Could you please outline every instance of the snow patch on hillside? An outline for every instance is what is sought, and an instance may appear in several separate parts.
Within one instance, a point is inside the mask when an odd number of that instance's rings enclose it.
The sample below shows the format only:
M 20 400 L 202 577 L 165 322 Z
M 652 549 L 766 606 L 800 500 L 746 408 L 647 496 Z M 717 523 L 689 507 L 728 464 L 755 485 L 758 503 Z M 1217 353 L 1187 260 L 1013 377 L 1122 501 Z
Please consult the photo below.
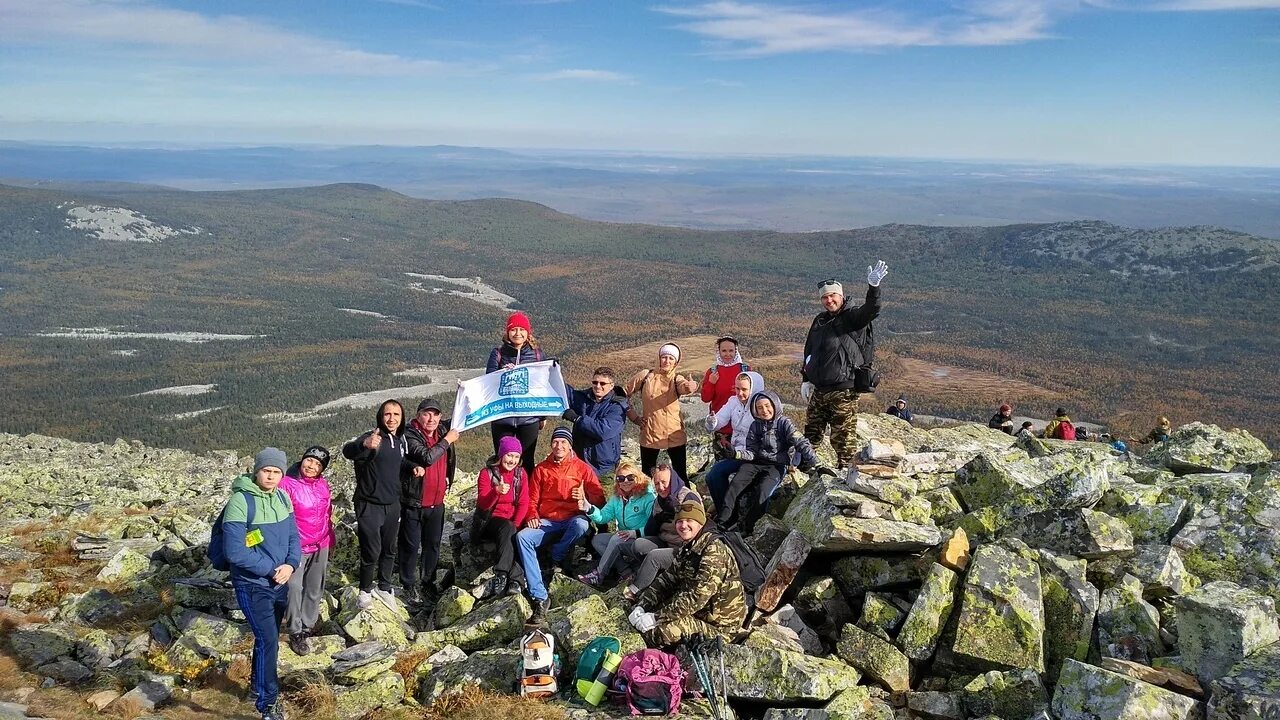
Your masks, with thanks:
M 337 308 L 341 311 L 350 314 L 360 316 L 371 317 L 382 320 L 389 321 L 395 320 L 390 316 L 373 311 L 363 310 L 351 308 Z
M 454 278 L 440 275 L 405 272 L 406 276 L 423 280 L 428 282 L 412 282 L 409 289 L 435 294 L 442 292 L 478 302 L 482 304 L 503 309 L 508 309 L 517 302 L 516 298 L 506 294 L 483 282 L 481 278 Z M 439 282 L 463 287 L 468 289 L 461 290 L 438 287 Z
M 104 327 L 92 327 L 88 328 L 57 328 L 56 330 L 35 334 L 40 337 L 70 338 L 93 340 L 134 339 L 151 339 L 185 343 L 200 344 L 215 341 L 238 341 L 266 337 L 262 335 L 238 334 L 223 334 L 199 332 L 180 332 L 158 333 L 125 331 Z
M 128 208 L 110 207 L 95 205 L 78 206 L 71 203 L 61 203 L 58 208 L 66 208 L 67 219 L 63 222 L 68 229 L 85 231 L 87 235 L 109 241 L 153 243 L 181 235 L 198 235 L 205 231 L 195 226 L 177 229 L 154 222 L 142 214 Z
M 219 410 L 226 409 L 229 405 L 223 405 L 210 408 L 186 412 L 179 413 L 168 416 L 169 420 L 183 420 L 195 418 L 215 412 Z
M 160 395 L 193 396 L 210 393 L 216 390 L 217 384 L 194 384 L 192 385 L 173 386 L 156 389 L 135 394 L 133 397 Z
M 454 396 L 458 382 L 484 375 L 484 368 L 449 369 L 432 366 L 421 366 L 394 373 L 398 376 L 425 378 L 426 382 L 416 385 L 388 388 L 352 394 L 317 405 L 308 410 L 297 412 L 284 411 L 262 415 L 261 419 L 273 424 L 289 424 L 331 417 L 344 410 L 375 408 L 388 399 L 399 399 L 413 406 L 423 397 L 435 395 L 443 399 Z

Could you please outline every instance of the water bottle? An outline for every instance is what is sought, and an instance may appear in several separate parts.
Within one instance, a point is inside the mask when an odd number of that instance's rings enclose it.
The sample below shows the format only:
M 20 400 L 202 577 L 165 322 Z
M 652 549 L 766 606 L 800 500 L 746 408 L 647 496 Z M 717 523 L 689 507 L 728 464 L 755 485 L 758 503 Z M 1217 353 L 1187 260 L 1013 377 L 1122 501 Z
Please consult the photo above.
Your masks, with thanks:
M 606 691 L 610 684 L 613 676 L 620 664 L 623 656 L 612 652 L 606 652 L 601 664 L 601 668 L 597 673 L 590 688 L 583 698 L 592 706 L 598 706 L 603 699 Z

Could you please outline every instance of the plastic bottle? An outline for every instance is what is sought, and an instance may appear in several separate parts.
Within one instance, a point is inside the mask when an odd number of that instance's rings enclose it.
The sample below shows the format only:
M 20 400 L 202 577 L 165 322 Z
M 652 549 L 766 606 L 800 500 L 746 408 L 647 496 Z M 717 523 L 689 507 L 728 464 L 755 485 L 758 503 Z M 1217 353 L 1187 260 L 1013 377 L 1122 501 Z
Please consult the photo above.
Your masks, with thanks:
M 587 703 L 593 706 L 599 705 L 602 700 L 615 672 L 618 668 L 622 659 L 621 655 L 611 652 L 606 652 L 601 664 L 601 667 L 593 681 L 591 687 L 584 697 Z

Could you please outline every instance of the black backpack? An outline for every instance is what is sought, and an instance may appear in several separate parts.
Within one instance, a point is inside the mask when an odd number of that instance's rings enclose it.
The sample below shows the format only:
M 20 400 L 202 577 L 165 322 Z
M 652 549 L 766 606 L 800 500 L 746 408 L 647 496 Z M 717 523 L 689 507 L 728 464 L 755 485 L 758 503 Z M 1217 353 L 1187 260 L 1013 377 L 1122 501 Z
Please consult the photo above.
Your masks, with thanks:
M 881 373 L 873 369 L 875 346 L 873 330 L 873 324 L 869 324 L 862 330 L 854 333 L 853 339 L 859 350 L 863 360 L 862 365 L 854 368 L 855 390 L 860 393 L 873 392 L 883 378 Z
M 725 542 L 732 552 L 738 565 L 742 584 L 746 593 L 746 599 L 749 607 L 754 607 L 754 598 L 757 591 L 764 583 L 766 578 L 765 568 L 766 564 L 756 550 L 748 544 L 739 532 L 716 529 L 713 533 Z

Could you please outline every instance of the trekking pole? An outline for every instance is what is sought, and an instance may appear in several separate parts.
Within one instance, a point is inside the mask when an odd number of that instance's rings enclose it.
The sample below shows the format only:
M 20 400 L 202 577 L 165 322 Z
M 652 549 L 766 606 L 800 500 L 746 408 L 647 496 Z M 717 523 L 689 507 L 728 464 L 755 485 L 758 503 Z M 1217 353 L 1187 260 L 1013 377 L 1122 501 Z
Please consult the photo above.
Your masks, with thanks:
M 725 642 L 723 637 L 717 636 L 715 643 L 719 655 L 720 665 L 722 703 L 725 708 L 729 708 L 728 699 L 728 689 L 724 647 Z M 729 720 L 735 717 L 731 714 Z
M 706 693 L 714 720 L 724 720 L 721 711 L 719 700 L 709 669 L 709 662 L 704 649 L 706 639 L 689 644 L 690 657 L 694 665 L 695 671 Z

